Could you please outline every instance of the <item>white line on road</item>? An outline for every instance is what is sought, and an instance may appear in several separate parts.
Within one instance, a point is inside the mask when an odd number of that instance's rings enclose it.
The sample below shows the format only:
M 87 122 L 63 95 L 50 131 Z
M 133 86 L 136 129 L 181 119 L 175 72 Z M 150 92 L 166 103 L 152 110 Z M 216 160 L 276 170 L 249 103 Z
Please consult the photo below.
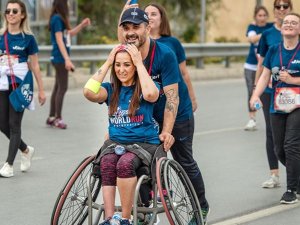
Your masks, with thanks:
M 300 205 L 299 203 L 295 203 L 297 204 L 285 205 L 279 205 L 265 209 L 251 213 L 238 217 L 230 219 L 220 222 L 212 224 L 213 225 L 237 225 L 242 224 L 259 219 L 265 217 L 270 216 L 274 214 L 299 207 Z
M 200 132 L 196 132 L 195 131 L 194 136 L 198 136 L 207 135 L 219 133 L 226 132 L 228 132 L 242 130 L 245 128 L 241 127 L 233 127 L 231 128 L 227 128 L 212 130 Z

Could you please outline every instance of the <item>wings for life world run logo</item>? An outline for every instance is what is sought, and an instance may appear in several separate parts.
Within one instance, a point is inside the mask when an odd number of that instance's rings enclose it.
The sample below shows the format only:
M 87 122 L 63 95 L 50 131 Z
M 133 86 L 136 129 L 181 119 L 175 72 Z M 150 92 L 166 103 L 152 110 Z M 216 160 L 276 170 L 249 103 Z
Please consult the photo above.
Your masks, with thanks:
M 142 124 L 144 119 L 144 115 L 137 115 L 130 117 L 128 115 L 128 110 L 122 110 L 119 106 L 114 114 L 114 116 L 109 118 L 111 124 L 116 127 L 125 127 L 136 126 Z

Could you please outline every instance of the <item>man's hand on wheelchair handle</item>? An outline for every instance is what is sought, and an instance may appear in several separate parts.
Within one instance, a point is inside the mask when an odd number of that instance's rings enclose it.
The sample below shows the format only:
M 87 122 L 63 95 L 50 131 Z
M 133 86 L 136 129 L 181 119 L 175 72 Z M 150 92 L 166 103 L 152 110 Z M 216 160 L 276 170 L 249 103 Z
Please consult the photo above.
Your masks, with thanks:
M 165 151 L 169 151 L 172 145 L 174 144 L 175 140 L 174 138 L 170 133 L 162 131 L 162 132 L 159 136 L 160 140 L 164 143 L 164 149 Z

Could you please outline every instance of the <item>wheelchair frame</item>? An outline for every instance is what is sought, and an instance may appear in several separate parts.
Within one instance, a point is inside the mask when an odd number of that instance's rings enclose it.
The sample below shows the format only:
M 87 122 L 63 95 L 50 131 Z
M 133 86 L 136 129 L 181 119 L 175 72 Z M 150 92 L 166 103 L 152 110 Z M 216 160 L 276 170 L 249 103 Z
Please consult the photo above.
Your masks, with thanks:
M 204 225 L 200 205 L 194 189 L 187 175 L 182 167 L 174 160 L 164 157 L 154 159 L 151 166 L 150 176 L 146 175 L 141 175 L 138 179 L 135 191 L 133 209 L 132 208 L 133 224 L 138 225 L 152 225 L 156 222 L 158 214 L 165 213 L 171 225 Z M 82 225 L 88 217 L 88 225 L 98 225 L 103 214 L 104 216 L 104 205 L 96 202 L 98 196 L 101 189 L 101 176 L 98 176 L 93 173 L 93 162 L 96 156 L 91 156 L 84 159 L 75 170 L 66 183 L 60 192 L 54 206 L 51 218 L 51 225 L 65 225 L 72 224 Z M 152 193 L 153 191 L 152 208 L 143 206 L 139 193 L 141 185 L 145 182 L 152 182 Z M 121 206 L 115 206 L 115 211 L 122 211 Z M 158 203 L 158 193 L 161 198 L 162 205 Z M 93 210 L 97 211 L 95 218 L 93 218 Z M 167 194 L 163 193 L 165 189 Z M 154 168 L 154 160 L 156 167 Z

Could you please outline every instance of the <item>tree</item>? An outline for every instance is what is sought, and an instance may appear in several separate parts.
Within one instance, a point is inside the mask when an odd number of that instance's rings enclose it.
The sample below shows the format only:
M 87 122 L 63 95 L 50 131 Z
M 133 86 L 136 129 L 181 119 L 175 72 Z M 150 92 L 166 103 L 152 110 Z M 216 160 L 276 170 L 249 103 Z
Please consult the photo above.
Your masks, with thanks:
M 79 18 L 90 17 L 92 21 L 92 25 L 87 32 L 81 32 L 78 38 L 78 43 L 91 44 L 108 43 L 117 42 L 117 27 L 120 14 L 125 2 L 120 0 L 78 0 Z M 190 38 L 184 39 L 184 41 L 193 41 L 197 40 L 200 18 L 201 7 L 200 6 L 200 0 L 157 0 L 156 2 L 164 6 L 167 10 L 171 25 L 172 30 L 175 35 L 180 38 L 184 37 L 184 34 Z M 220 5 L 220 0 L 207 0 L 207 15 L 213 15 L 214 9 Z M 154 1 L 148 0 L 140 1 L 140 7 L 142 8 Z M 193 32 L 194 29 L 197 32 Z

